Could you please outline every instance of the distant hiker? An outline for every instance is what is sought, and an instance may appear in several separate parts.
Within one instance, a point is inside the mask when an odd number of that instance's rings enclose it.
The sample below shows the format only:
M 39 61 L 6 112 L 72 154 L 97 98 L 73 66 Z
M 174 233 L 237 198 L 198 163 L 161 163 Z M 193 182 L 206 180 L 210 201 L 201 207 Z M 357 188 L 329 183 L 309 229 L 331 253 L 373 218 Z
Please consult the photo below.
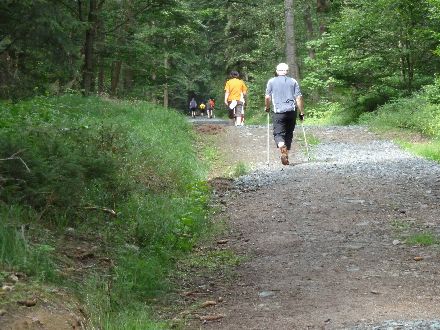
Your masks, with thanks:
M 206 103 L 205 105 L 204 101 L 202 101 L 199 106 L 200 112 L 203 117 L 206 107 Z
M 206 106 L 208 118 L 212 118 L 213 117 L 213 113 L 215 105 L 215 103 L 214 99 L 210 98 L 207 103 Z
M 192 98 L 189 104 L 189 106 L 192 118 L 194 118 L 196 115 L 197 106 L 197 102 L 196 102 L 195 98 Z
M 271 102 L 273 106 L 273 134 L 276 145 L 280 150 L 282 165 L 289 165 L 288 152 L 291 148 L 293 133 L 296 123 L 297 113 L 296 108 L 299 112 L 299 117 L 301 121 L 304 119 L 304 105 L 302 96 L 298 82 L 294 79 L 287 76 L 288 70 L 288 65 L 284 63 L 279 63 L 276 68 L 276 77 L 271 78 L 267 84 L 265 95 L 265 111 L 270 112 Z
M 229 114 L 229 118 L 234 119 L 235 126 L 244 126 L 244 109 L 245 99 L 247 92 L 247 87 L 243 81 L 239 77 L 239 73 L 236 71 L 231 71 L 230 78 L 226 83 L 224 88 L 225 92 L 224 102 L 228 107 Z

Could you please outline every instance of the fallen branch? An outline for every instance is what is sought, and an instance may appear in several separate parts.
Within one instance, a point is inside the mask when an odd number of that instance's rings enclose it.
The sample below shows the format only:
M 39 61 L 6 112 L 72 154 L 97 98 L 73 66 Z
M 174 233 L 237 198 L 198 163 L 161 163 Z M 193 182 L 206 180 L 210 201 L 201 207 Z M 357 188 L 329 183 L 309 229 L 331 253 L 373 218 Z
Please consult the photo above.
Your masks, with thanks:
M 105 212 L 111 214 L 113 216 L 117 216 L 117 215 L 116 211 L 113 210 L 105 207 L 95 206 L 87 206 L 89 207 L 84 207 L 84 209 L 91 210 L 97 210 Z
M 18 156 L 17 155 L 24 151 L 22 150 L 21 150 L 8 157 L 9 158 L 0 159 L 0 161 L 15 160 L 20 160 L 21 162 L 26 168 L 28 172 L 31 172 L 29 168 L 22 158 Z

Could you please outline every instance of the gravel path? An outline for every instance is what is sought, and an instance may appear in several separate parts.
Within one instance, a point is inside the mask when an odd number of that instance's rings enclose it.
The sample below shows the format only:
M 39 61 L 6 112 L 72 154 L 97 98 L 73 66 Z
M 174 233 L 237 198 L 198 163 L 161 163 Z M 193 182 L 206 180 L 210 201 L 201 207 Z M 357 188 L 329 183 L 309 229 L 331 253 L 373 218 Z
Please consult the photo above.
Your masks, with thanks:
M 440 168 L 438 164 L 413 156 L 397 147 L 394 143 L 381 139 L 363 127 L 306 127 L 307 136 L 316 138 L 321 142 L 310 149 L 311 161 L 307 161 L 304 151 L 298 146 L 302 138 L 301 127 L 296 130 L 296 149 L 290 157 L 292 165 L 284 167 L 279 163 L 277 151 L 270 145 L 270 166 L 267 165 L 266 127 L 248 126 L 239 128 L 227 126 L 216 142 L 230 164 L 245 163 L 252 169 L 250 173 L 237 179 L 231 189 L 218 186 L 217 197 L 225 206 L 223 215 L 229 219 L 230 229 L 226 247 L 245 257 L 245 261 L 237 268 L 235 280 L 230 282 L 219 279 L 207 279 L 212 297 L 223 296 L 222 302 L 208 312 L 222 316 L 219 321 L 205 322 L 201 327 L 214 329 L 440 329 L 440 287 L 439 270 L 440 252 L 437 244 L 426 246 L 405 243 L 407 239 L 421 234 L 440 235 L 439 203 L 440 199 Z

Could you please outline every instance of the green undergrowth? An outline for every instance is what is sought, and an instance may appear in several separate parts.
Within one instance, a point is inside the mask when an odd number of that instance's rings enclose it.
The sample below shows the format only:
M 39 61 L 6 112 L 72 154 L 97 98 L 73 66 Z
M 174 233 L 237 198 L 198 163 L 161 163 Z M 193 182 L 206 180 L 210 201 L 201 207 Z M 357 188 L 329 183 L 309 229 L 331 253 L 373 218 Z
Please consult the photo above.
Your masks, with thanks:
M 228 249 L 223 249 L 221 250 L 214 250 L 207 253 L 200 254 L 198 257 L 190 259 L 189 262 L 190 265 L 196 267 L 201 267 L 206 268 L 211 271 L 219 271 L 222 269 L 226 269 L 237 265 L 242 262 L 243 257 L 239 257 L 232 251 Z
M 434 140 L 427 142 L 418 142 L 418 143 L 399 140 L 395 142 L 397 142 L 400 146 L 409 151 L 424 158 L 432 160 L 440 163 L 440 140 Z
M 2 267 L 0 270 L 16 268 L 41 281 L 56 281 L 57 277 L 55 270 L 54 263 L 50 255 L 54 251 L 54 247 L 47 241 L 36 241 L 31 245 L 28 239 L 30 235 L 26 222 L 30 221 L 36 214 L 32 213 L 29 214 L 30 210 L 24 209 L 18 206 L 10 206 L 12 207 L 0 206 L 0 258 Z M 33 235 L 38 236 L 40 233 L 34 231 Z
M 339 102 L 333 102 L 325 100 L 321 100 L 321 101 L 309 104 L 307 104 L 305 111 L 305 121 L 304 121 L 306 125 L 316 125 L 320 126 L 331 125 L 347 125 L 355 122 L 360 114 L 359 112 L 346 106 Z
M 144 302 L 167 291 L 173 285 L 167 279 L 177 259 L 189 252 L 209 228 L 208 206 L 209 188 L 204 180 L 206 168 L 201 165 L 193 145 L 194 132 L 183 116 L 174 111 L 138 101 L 117 101 L 67 95 L 59 97 L 40 97 L 14 104 L 3 102 L 0 117 L 0 264 L 2 273 L 24 272 L 34 281 L 42 283 L 57 283 L 75 290 L 85 305 L 91 327 L 106 329 L 156 329 L 167 328 L 164 324 L 151 321 L 153 313 Z M 83 254 L 94 261 L 94 267 L 84 266 L 82 259 L 67 257 L 82 248 Z M 81 273 L 69 276 L 72 269 L 86 269 Z
M 433 233 L 429 232 L 422 232 L 424 233 L 419 233 L 410 235 L 405 241 L 406 244 L 411 245 L 429 246 L 440 243 L 438 236 L 437 238 Z
M 302 131 L 302 127 L 298 127 L 298 131 L 295 137 L 295 139 L 296 143 L 300 146 L 303 153 L 307 158 L 308 156 L 310 160 L 314 160 L 313 151 L 313 147 L 315 147 L 320 144 L 321 140 L 313 134 L 307 132 L 307 127 L 304 127 L 304 132 Z
M 440 244 L 440 237 L 435 233 L 431 231 L 425 229 L 424 226 L 413 220 L 398 219 L 391 221 L 391 226 L 393 230 L 398 236 L 399 240 L 410 246 L 429 246 L 436 245 Z
M 397 133 L 398 137 L 396 140 L 402 147 L 420 156 L 439 162 L 440 160 L 440 104 L 438 98 L 438 93 L 440 90 L 440 84 L 438 81 L 435 85 L 427 86 L 420 92 L 412 97 L 399 99 L 393 101 L 384 105 L 374 112 L 363 114 L 359 119 L 359 123 L 368 125 L 376 131 L 382 133 L 396 135 L 396 132 L 403 132 L 403 134 Z M 414 135 L 419 135 L 419 138 L 413 139 Z
M 236 178 L 247 174 L 251 171 L 250 170 L 249 166 L 245 163 L 240 161 L 229 168 L 226 174 L 227 177 L 232 178 Z
M 183 258 L 179 263 L 180 278 L 187 278 L 187 282 L 193 280 L 196 276 L 201 278 L 206 277 L 208 278 L 213 277 L 217 278 L 222 277 L 233 278 L 233 269 L 247 258 L 238 255 L 233 251 L 227 248 L 221 249 L 215 249 L 211 248 L 211 249 L 200 250 L 191 255 L 189 258 Z
M 349 108 L 338 102 L 332 102 L 324 100 L 314 103 L 305 103 L 305 114 L 304 125 L 307 126 L 314 125 L 312 126 L 347 125 L 356 122 L 361 112 Z M 246 124 L 250 124 L 267 125 L 267 113 L 262 109 L 257 109 L 259 110 L 251 109 L 254 111 L 249 111 L 249 114 L 246 118 Z M 270 124 L 272 124 L 272 118 L 270 114 L 269 119 Z M 297 123 L 298 127 L 300 124 L 299 119 Z

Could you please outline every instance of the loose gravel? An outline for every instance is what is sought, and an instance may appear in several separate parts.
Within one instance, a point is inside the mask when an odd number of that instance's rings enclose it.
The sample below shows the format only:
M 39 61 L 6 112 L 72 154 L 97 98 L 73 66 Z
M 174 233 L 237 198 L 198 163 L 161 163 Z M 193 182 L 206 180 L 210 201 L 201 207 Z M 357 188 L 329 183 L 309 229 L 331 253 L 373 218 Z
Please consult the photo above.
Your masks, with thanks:
M 316 146 L 310 146 L 310 161 L 306 157 L 304 148 L 299 146 L 302 142 L 302 132 L 300 126 L 296 129 L 294 147 L 290 156 L 291 166 L 282 166 L 270 135 L 269 165 L 267 162 L 267 129 L 263 126 L 228 127 L 221 145 L 229 156 L 231 164 L 242 162 L 250 165 L 250 173 L 235 179 L 233 191 L 222 192 L 220 198 L 239 195 L 232 204 L 228 203 L 235 230 L 240 233 L 234 248 L 244 249 L 256 258 L 241 270 L 250 278 L 241 285 L 248 289 L 239 290 L 230 306 L 224 306 L 227 315 L 219 330 L 236 323 L 238 329 L 246 328 L 261 329 L 268 324 L 287 330 L 294 317 L 297 322 L 313 323 L 308 329 L 396 330 L 440 329 L 440 320 L 435 319 L 437 309 L 435 301 L 430 305 L 413 302 L 416 297 L 430 297 L 435 300 L 437 295 L 431 291 L 437 272 L 436 258 L 440 255 L 436 249 L 407 247 L 393 237 L 389 222 L 393 219 L 414 224 L 421 220 L 427 228 L 440 234 L 437 206 L 440 199 L 440 167 L 438 163 L 420 158 L 401 149 L 394 142 L 379 138 L 363 126 L 333 127 L 305 127 L 306 133 L 320 141 Z M 252 318 L 254 305 L 247 307 L 247 303 L 257 304 L 251 293 L 265 286 L 261 283 L 282 288 L 277 303 L 264 305 L 274 314 L 258 314 L 258 324 Z M 310 321 L 309 309 L 302 318 L 294 312 L 303 310 L 305 301 L 312 307 L 329 304 L 327 309 L 315 315 L 323 316 L 330 312 L 328 320 Z M 383 311 L 357 303 L 359 299 L 366 299 L 365 303 L 389 308 L 387 298 L 412 307 L 401 314 L 389 309 Z M 283 244 L 296 244 L 292 252 L 278 250 L 277 237 L 285 237 L 290 231 L 297 240 L 288 240 Z M 415 254 L 431 256 L 420 270 L 408 258 Z M 334 279 L 320 277 L 315 271 L 326 264 L 334 273 Z M 331 280 L 336 281 L 352 295 L 345 297 L 328 285 Z M 299 282 L 304 301 L 282 296 L 284 292 L 296 292 Z M 292 197 L 293 213 L 281 206 L 283 193 Z M 344 311 L 332 307 L 345 305 L 351 302 L 355 304 Z M 362 295 L 357 291 L 366 290 L 371 286 L 381 288 Z M 294 190 L 310 199 L 302 201 L 295 197 Z M 283 264 L 292 264 L 292 271 L 284 273 Z M 369 319 L 365 319 L 363 313 L 374 310 Z M 383 318 L 387 314 L 395 314 L 396 320 Z M 247 236 L 245 242 L 256 242 L 250 247 L 240 240 Z M 263 269 L 274 274 L 268 277 L 261 273 Z M 338 185 L 333 192 L 331 184 L 333 179 Z M 251 199 L 256 199 L 248 205 L 242 203 Z M 288 280 L 292 275 L 295 279 L 292 284 Z M 376 297 L 376 301 L 369 299 L 369 295 Z M 291 329 L 304 329 L 301 325 Z M 367 230 L 358 230 L 365 225 Z M 272 222 L 267 217 L 272 214 Z M 343 252 L 347 247 L 351 252 Z M 349 254 L 341 259 L 343 253 Z M 342 219 L 346 219 L 345 228 Z
M 436 330 L 440 329 L 440 320 L 434 320 L 430 321 L 422 320 L 416 320 L 412 321 L 386 321 L 381 324 L 366 324 L 350 328 L 353 330 L 365 330 L 369 329 L 372 330 Z
M 440 183 L 440 167 L 438 163 L 421 158 L 403 150 L 394 143 L 386 140 L 379 140 L 365 128 L 360 126 L 347 126 L 343 127 L 308 128 L 311 134 L 319 130 L 319 136 L 334 135 L 340 135 L 350 140 L 350 136 L 362 137 L 364 144 L 357 141 L 328 141 L 309 147 L 311 160 L 306 162 L 304 155 L 300 155 L 303 163 L 280 168 L 280 164 L 273 164 L 269 167 L 265 162 L 260 162 L 254 165 L 254 171 L 236 180 L 236 186 L 240 189 L 253 189 L 287 180 L 295 176 L 298 171 L 306 169 L 319 172 L 325 176 L 325 172 L 342 173 L 347 176 L 356 176 L 361 175 L 365 178 L 381 179 L 385 182 L 393 181 L 396 177 L 406 177 L 408 182 L 423 186 L 432 180 L 433 175 L 438 177 Z M 259 126 L 251 126 L 247 129 L 259 128 Z

